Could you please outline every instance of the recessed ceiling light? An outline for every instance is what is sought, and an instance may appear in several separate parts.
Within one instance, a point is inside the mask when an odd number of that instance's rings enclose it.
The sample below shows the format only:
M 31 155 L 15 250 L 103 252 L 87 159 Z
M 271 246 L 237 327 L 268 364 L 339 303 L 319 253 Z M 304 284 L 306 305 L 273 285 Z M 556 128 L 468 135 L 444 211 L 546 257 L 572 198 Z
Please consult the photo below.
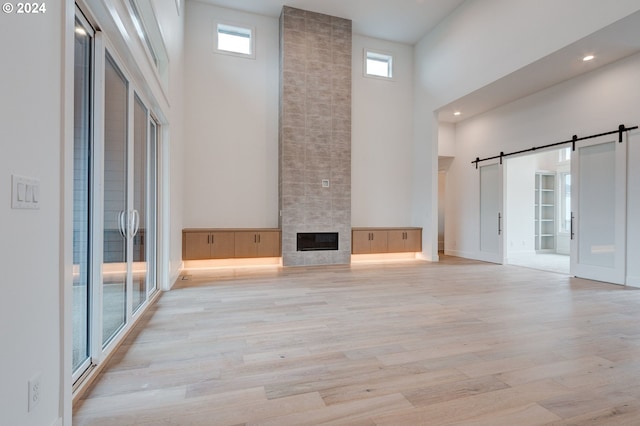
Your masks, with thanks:
M 593 60 L 595 57 L 592 55 L 588 55 L 583 58 L 584 63 L 585 62 L 587 62 Z
M 461 112 L 460 111 L 456 111 L 455 113 L 454 111 L 454 116 L 460 116 L 461 114 Z

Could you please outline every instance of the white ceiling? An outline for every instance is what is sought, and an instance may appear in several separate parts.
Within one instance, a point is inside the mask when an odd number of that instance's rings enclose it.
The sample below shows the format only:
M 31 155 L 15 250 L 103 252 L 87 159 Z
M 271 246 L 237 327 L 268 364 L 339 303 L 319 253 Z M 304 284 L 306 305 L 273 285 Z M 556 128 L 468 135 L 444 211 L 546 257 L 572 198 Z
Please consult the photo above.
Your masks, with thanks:
M 414 45 L 417 42 L 441 21 L 460 5 L 465 0 L 199 0 L 203 3 L 275 17 L 280 16 L 283 5 L 344 18 L 352 20 L 354 33 L 367 36 Z
M 640 52 L 640 12 L 636 12 L 582 39 L 500 79 L 445 106 L 438 110 L 438 120 L 446 122 L 457 122 L 522 98 L 552 86 Z M 595 60 L 583 63 L 582 58 L 590 54 L 595 55 Z M 462 115 L 454 117 L 454 111 L 461 111 Z

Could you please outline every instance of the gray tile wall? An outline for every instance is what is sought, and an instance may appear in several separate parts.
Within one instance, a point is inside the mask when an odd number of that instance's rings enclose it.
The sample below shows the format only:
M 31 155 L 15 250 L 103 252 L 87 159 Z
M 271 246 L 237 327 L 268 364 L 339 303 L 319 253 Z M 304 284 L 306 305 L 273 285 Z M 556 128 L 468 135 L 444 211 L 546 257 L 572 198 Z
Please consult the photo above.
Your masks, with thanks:
M 352 38 L 351 21 L 285 6 L 280 17 L 280 137 L 279 178 L 283 265 L 290 266 L 337 264 L 349 264 L 351 255 L 351 76 Z M 298 232 L 339 232 L 339 251 L 296 252 L 296 236 Z M 329 179 L 329 188 L 322 187 L 322 179 Z

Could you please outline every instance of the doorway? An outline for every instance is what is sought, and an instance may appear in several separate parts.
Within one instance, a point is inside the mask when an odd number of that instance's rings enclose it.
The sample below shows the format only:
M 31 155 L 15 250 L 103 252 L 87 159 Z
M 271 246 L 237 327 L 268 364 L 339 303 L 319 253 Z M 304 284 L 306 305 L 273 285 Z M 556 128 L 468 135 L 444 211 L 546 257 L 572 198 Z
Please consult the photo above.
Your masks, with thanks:
M 560 148 L 518 157 L 513 157 L 506 160 L 506 210 L 507 214 L 505 251 L 507 264 L 560 273 L 570 275 L 571 185 L 571 148 Z

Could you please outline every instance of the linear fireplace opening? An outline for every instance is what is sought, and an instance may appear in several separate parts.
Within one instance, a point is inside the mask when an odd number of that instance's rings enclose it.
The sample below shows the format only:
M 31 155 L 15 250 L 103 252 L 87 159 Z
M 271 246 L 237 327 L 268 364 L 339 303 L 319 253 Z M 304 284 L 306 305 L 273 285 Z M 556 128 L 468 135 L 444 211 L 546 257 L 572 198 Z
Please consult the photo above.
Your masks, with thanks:
M 321 232 L 319 233 L 297 233 L 297 251 L 315 251 L 334 250 L 338 250 L 338 232 Z

